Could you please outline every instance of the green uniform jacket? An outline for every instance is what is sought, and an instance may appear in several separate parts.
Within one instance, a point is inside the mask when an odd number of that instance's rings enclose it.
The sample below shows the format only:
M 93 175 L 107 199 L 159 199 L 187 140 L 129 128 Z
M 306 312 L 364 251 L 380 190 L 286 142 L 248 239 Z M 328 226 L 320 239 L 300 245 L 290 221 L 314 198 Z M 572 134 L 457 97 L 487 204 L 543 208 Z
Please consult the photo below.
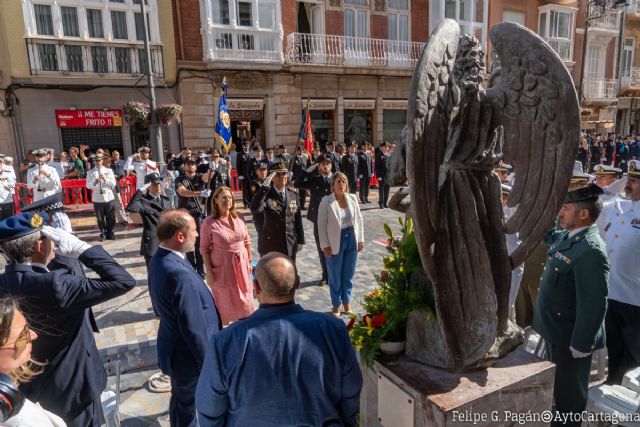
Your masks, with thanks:
M 590 353 L 594 350 L 603 347 L 604 343 L 602 324 L 606 309 L 606 301 L 608 290 L 608 276 L 609 268 L 605 245 L 600 237 L 596 226 L 593 225 L 564 241 L 567 232 L 551 231 L 545 238 L 545 243 L 550 245 L 535 308 L 532 326 L 547 342 L 567 350 L 570 346 L 581 352 Z

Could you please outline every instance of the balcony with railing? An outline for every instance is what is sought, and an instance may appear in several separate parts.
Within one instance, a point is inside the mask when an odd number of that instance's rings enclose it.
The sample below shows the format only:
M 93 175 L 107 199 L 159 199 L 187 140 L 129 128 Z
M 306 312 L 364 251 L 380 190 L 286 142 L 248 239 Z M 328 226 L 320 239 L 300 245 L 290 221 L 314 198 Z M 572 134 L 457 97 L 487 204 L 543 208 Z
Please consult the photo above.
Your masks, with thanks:
M 623 88 L 636 89 L 640 89 L 640 68 L 636 67 L 632 67 L 625 71 L 622 77 L 621 81 L 621 85 Z
M 145 51 L 143 44 L 90 42 L 44 39 L 27 39 L 27 48 L 29 57 L 30 73 L 35 76 L 53 76 L 60 75 L 78 77 L 93 77 L 97 76 L 113 78 L 138 77 L 147 72 L 148 68 Z M 152 71 L 155 77 L 164 78 L 163 57 L 162 46 L 154 45 L 149 47 L 151 52 Z
M 619 30 L 619 18 L 621 15 L 621 11 L 611 11 L 609 12 L 600 12 L 599 14 L 595 14 L 592 16 L 600 16 L 593 19 L 589 21 L 589 31 L 606 33 L 617 34 Z
M 288 64 L 296 65 L 301 64 L 358 67 L 374 67 L 404 69 L 410 69 L 415 67 L 425 43 L 410 42 L 368 38 L 318 34 L 292 33 L 288 35 L 285 59 Z
M 640 0 L 628 0 L 627 12 L 627 16 L 632 19 L 640 19 Z
M 282 39 L 278 31 L 274 31 L 261 29 L 236 29 L 211 27 L 207 34 L 208 45 L 206 49 L 206 60 L 211 61 L 246 61 L 264 63 L 283 63 L 282 50 Z
M 584 83 L 584 97 L 589 100 L 596 101 L 613 101 L 617 99 L 618 95 L 618 81 L 615 79 L 593 78 L 591 79 L 585 79 Z

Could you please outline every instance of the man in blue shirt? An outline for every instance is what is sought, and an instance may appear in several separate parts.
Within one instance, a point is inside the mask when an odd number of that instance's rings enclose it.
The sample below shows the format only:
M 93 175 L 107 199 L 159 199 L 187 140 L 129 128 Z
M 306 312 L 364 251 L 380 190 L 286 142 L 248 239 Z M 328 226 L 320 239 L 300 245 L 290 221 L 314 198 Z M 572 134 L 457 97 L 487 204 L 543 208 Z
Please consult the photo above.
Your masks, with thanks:
M 323 426 L 334 425 L 355 426 L 362 383 L 362 375 L 344 323 L 328 315 L 305 310 L 293 301 L 299 279 L 294 262 L 282 253 L 271 252 L 261 257 L 254 273 L 255 292 L 260 305 L 259 309 L 250 316 L 231 325 L 214 336 L 208 347 L 196 392 L 196 405 L 201 427 L 218 426 Z

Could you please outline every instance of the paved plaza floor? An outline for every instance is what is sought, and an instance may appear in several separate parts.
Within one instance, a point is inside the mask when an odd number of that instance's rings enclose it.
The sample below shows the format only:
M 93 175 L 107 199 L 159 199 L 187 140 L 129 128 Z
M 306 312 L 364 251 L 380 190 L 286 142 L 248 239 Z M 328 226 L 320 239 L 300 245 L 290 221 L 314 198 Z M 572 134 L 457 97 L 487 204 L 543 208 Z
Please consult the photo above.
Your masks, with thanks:
M 147 285 L 146 269 L 143 258 L 138 254 L 142 227 L 122 227 L 116 230 L 117 241 L 99 242 L 94 217 L 87 215 L 80 217 L 71 217 L 72 224 L 77 235 L 87 242 L 101 245 L 137 279 L 137 285 L 132 291 L 121 297 L 93 308 L 101 333 L 94 335 L 109 374 L 109 387 L 115 389 L 116 364 L 120 365 L 121 374 L 120 383 L 121 400 L 120 411 L 123 426 L 145 426 L 168 425 L 167 414 L 169 403 L 169 393 L 152 393 L 147 390 L 146 380 L 157 371 L 156 338 L 158 322 L 152 311 Z M 371 193 L 371 204 L 361 205 L 365 227 L 365 249 L 359 254 L 354 282 L 352 307 L 357 313 L 364 294 L 373 290 L 376 284 L 374 274 L 382 270 L 382 258 L 386 255 L 384 223 L 389 224 L 396 234 L 400 232 L 398 218 L 405 216 L 389 209 L 379 209 L 377 202 L 377 189 Z M 331 306 L 328 286 L 318 286 L 321 273 L 313 235 L 312 223 L 304 218 L 306 246 L 298 253 L 297 262 L 302 282 L 295 298 L 304 308 L 321 312 L 329 312 Z M 244 209 L 240 209 L 247 222 L 252 241 L 253 258 L 258 259 L 256 234 L 250 213 Z M 349 317 L 342 315 L 346 322 Z

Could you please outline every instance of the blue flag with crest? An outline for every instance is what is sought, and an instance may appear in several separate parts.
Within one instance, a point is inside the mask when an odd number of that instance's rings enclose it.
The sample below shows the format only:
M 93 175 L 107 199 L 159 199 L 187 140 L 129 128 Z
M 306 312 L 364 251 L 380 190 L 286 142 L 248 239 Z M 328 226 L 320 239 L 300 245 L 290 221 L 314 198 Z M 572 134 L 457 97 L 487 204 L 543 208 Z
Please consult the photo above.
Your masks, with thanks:
M 228 153 L 230 149 L 232 141 L 231 124 L 229 112 L 226 101 L 227 95 L 227 89 L 226 76 L 222 83 L 222 91 L 219 103 L 216 125 L 215 126 L 215 133 L 214 137 L 224 148 L 226 153 Z

